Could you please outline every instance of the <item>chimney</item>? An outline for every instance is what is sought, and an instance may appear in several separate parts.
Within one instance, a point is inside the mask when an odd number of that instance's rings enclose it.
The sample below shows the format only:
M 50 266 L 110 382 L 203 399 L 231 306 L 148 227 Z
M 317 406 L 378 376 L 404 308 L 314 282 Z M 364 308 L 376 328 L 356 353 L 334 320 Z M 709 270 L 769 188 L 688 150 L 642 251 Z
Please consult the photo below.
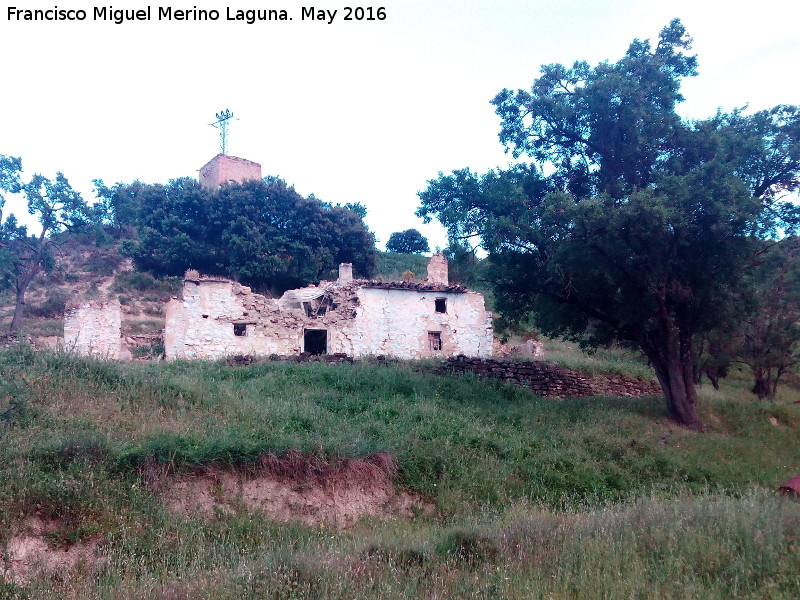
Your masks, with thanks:
M 427 273 L 426 282 L 434 284 L 448 285 L 449 283 L 448 265 L 447 260 L 442 253 L 439 252 L 432 255 L 427 266 Z
M 339 268 L 339 274 L 337 282 L 340 285 L 344 285 L 351 282 L 353 280 L 352 269 L 352 263 L 340 263 Z

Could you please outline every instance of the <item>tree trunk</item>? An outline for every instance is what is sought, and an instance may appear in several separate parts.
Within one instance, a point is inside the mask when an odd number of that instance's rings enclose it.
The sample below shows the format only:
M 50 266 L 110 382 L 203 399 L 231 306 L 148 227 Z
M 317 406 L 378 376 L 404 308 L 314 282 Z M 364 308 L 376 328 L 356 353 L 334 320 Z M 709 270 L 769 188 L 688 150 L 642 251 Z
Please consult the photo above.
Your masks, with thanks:
M 39 258 L 29 268 L 26 272 L 18 275 L 15 283 L 16 299 L 14 314 L 8 331 L 13 334 L 18 333 L 22 325 L 24 316 L 25 294 L 29 285 L 39 271 Z
M 15 334 L 19 332 L 23 321 L 24 311 L 24 299 L 26 288 L 20 289 L 18 288 L 16 292 L 16 300 L 14 313 L 9 330 L 10 333 Z
M 719 391 L 719 375 L 717 370 L 710 367 L 706 368 L 706 374 L 711 382 L 714 389 Z
M 651 334 L 639 344 L 653 366 L 666 401 L 670 417 L 679 424 L 693 430 L 700 430 L 702 426 L 696 411 L 697 398 L 694 377 L 694 357 L 691 334 L 670 328 L 655 334 Z
M 761 400 L 763 400 L 774 395 L 770 370 L 762 368 L 754 368 L 754 386 L 751 391 Z

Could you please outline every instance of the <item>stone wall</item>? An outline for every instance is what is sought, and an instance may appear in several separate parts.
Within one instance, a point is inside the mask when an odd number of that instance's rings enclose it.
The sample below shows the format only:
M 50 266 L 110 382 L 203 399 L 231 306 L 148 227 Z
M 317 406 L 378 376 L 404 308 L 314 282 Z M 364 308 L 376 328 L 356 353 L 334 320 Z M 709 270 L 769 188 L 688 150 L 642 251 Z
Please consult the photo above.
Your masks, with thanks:
M 67 351 L 73 351 L 80 355 L 114 360 L 131 358 L 129 354 L 123 347 L 120 334 L 121 328 L 121 307 L 119 301 L 115 299 L 106 301 L 92 300 L 69 308 L 65 311 L 64 322 L 64 346 Z
M 242 183 L 247 180 L 261 180 L 261 164 L 241 158 L 219 154 L 199 170 L 199 181 L 201 186 L 208 189 L 215 189 L 223 184 L 231 182 Z
M 471 372 L 479 376 L 501 379 L 507 382 L 528 387 L 537 395 L 554 398 L 604 396 L 640 397 L 646 395 L 662 393 L 657 382 L 620 375 L 588 375 L 550 363 L 538 361 L 524 362 L 458 356 L 447 359 L 439 372 L 462 373 Z
M 427 266 L 427 276 L 424 281 L 431 283 L 447 285 L 449 282 L 449 273 L 447 260 L 443 254 L 437 252 L 432 255 Z
M 194 358 L 212 359 L 235 355 L 292 355 L 306 351 L 306 332 L 324 332 L 326 353 L 357 357 L 374 354 L 408 358 L 443 357 L 464 354 L 475 356 L 491 356 L 493 341 L 491 315 L 485 309 L 482 295 L 457 286 L 374 282 L 355 280 L 344 285 L 332 283 L 289 291 L 279 300 L 264 297 L 232 281 L 220 278 L 199 278 L 185 281 L 182 299 L 172 299 L 167 306 L 164 344 L 167 359 Z

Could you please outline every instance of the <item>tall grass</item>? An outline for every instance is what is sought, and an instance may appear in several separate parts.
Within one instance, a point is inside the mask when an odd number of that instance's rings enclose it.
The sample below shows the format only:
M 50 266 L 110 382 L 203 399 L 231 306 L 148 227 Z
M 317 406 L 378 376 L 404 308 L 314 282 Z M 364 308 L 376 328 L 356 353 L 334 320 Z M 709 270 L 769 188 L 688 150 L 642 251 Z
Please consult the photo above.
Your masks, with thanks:
M 60 577 L 42 575 L 24 588 L 28 597 L 135 598 L 385 598 L 750 597 L 790 598 L 799 596 L 798 505 L 775 498 L 771 490 L 800 471 L 800 405 L 745 401 L 722 392 L 702 398 L 701 413 L 709 429 L 701 434 L 678 429 L 665 416 L 662 398 L 546 400 L 501 382 L 418 372 L 413 364 L 268 364 L 239 367 L 207 362 L 124 364 L 91 360 L 58 353 L 34 353 L 21 345 L 0 355 L 0 544 L 32 516 L 55 523 L 47 539 L 56 546 L 95 540 L 108 560 L 96 570 L 79 568 Z M 260 514 L 246 511 L 205 519 L 170 515 L 143 482 L 145 470 L 190 471 L 200 466 L 251 465 L 267 452 L 280 456 L 295 449 L 328 461 L 385 452 L 398 460 L 397 485 L 435 504 L 435 513 L 409 522 L 365 522 L 350 531 L 269 522 Z M 24 592 L 5 584 L 0 596 Z

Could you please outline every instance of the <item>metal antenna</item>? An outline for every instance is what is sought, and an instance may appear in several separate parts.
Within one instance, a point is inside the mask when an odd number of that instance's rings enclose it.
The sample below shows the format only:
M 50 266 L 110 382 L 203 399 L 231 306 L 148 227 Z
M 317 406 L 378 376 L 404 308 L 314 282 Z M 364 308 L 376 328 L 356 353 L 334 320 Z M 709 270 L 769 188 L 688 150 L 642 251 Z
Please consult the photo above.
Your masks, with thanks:
M 217 122 L 209 124 L 212 126 L 220 130 L 220 144 L 221 152 L 223 155 L 227 154 L 228 121 L 233 120 L 235 115 L 228 109 L 224 110 L 216 113 Z

